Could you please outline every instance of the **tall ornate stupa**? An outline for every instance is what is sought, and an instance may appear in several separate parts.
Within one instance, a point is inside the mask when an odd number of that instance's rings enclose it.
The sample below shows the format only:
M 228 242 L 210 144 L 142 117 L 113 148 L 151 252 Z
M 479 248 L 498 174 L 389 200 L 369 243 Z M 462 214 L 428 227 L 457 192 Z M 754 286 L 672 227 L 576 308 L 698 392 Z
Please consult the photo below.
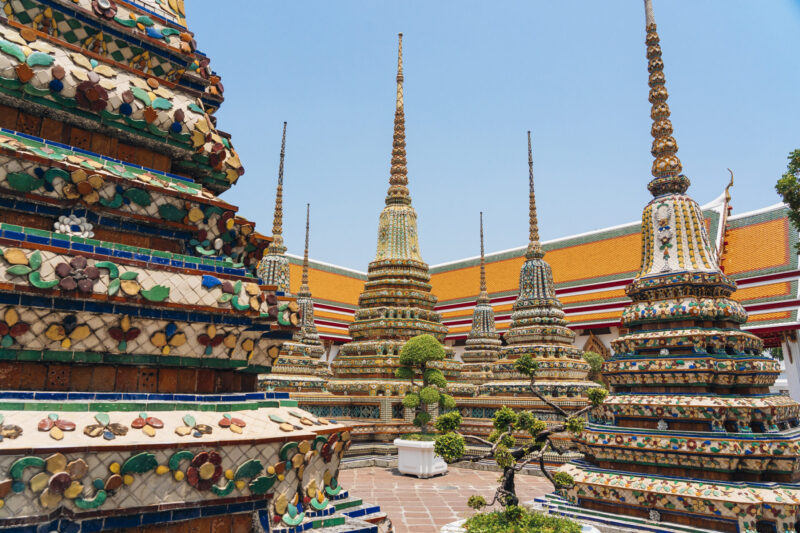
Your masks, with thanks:
M 606 363 L 603 371 L 613 393 L 593 415 L 577 442 L 589 463 L 570 464 L 561 468 L 574 477 L 575 485 L 562 493 L 573 503 L 590 509 L 721 531 L 795 531 L 800 509 L 800 487 L 781 483 L 800 480 L 799 405 L 786 396 L 768 392 L 780 372 L 779 363 L 762 354 L 762 341 L 739 328 L 748 318 L 742 306 L 731 298 L 736 284 L 720 270 L 698 204 L 686 194 L 690 180 L 682 174 L 667 101 L 662 55 L 650 0 L 645 0 L 648 63 L 654 160 L 649 188 L 654 198 L 644 209 L 642 219 L 642 260 L 640 272 L 626 290 L 633 303 L 623 312 L 623 325 L 628 331 L 613 343 L 615 354 Z
M 544 259 L 545 253 L 540 243 L 535 199 L 533 166 L 530 136 L 528 131 L 529 197 L 529 241 L 524 263 L 521 269 L 518 296 L 513 306 L 511 327 L 505 335 L 506 344 L 501 351 L 502 357 L 492 365 L 492 380 L 481 386 L 481 394 L 506 396 L 531 395 L 529 380 L 514 369 L 515 361 L 524 354 L 531 354 L 539 365 L 536 382 L 537 389 L 541 394 L 551 397 L 581 397 L 585 390 L 597 385 L 586 379 L 590 368 L 584 360 L 581 349 L 571 346 L 576 334 L 568 328 L 561 302 L 556 297 L 551 267 Z
M 464 364 L 462 368 L 462 378 L 469 383 L 480 384 L 491 378 L 491 364 L 499 358 L 502 342 L 496 330 L 494 313 L 487 290 L 484 248 L 483 215 L 481 211 L 480 216 L 480 281 L 479 294 L 473 314 L 471 330 L 466 341 L 466 347 L 462 357 Z
M 428 266 L 422 259 L 419 250 L 416 213 L 411 204 L 407 176 L 403 90 L 402 33 L 399 37 L 397 76 L 397 92 L 390 183 L 384 207 L 379 220 L 377 251 L 375 259 L 368 267 L 368 279 L 359 298 L 359 307 L 348 330 L 353 342 L 344 345 L 332 366 L 335 378 L 327 387 L 333 393 L 360 394 L 391 394 L 405 391 L 410 385 L 409 381 L 396 379 L 394 375 L 400 350 L 409 338 L 422 334 L 430 334 L 442 342 L 447 331 L 434 307 L 437 301 L 431 290 Z M 452 350 L 448 349 L 448 360 L 441 362 L 442 370 L 449 379 L 457 376 L 461 363 L 452 360 Z
M 290 282 L 289 265 L 289 259 L 285 254 L 287 250 L 282 237 L 283 227 L 283 184 L 286 132 L 286 125 L 284 121 L 279 162 L 278 181 L 276 191 L 272 235 L 272 241 L 267 248 L 267 252 L 261 260 L 258 266 L 258 277 L 267 285 L 275 285 L 278 291 L 288 295 Z
M 314 304 L 308 281 L 309 258 L 310 205 L 307 204 L 305 245 L 302 272 L 302 280 L 295 304 L 299 311 L 299 329 L 295 330 L 291 341 L 283 343 L 277 357 L 272 362 L 271 373 L 259 376 L 259 388 L 266 390 L 300 393 L 316 393 L 324 391 L 330 371 L 326 362 L 321 359 L 325 352 L 314 322 Z

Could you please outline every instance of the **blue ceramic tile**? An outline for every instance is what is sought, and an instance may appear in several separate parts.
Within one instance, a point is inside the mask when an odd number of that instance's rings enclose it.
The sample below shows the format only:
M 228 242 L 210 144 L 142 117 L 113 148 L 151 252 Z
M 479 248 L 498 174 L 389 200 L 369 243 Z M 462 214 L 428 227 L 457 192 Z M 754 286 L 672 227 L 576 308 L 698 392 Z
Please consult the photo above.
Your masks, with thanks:
M 71 248 L 74 250 L 90 253 L 94 253 L 94 246 L 84 244 L 80 243 L 72 243 Z
M 195 508 L 180 509 L 172 511 L 172 521 L 186 520 L 200 517 L 200 508 L 195 507 Z
M 104 525 L 104 529 L 117 529 L 137 527 L 140 525 L 140 515 L 135 514 L 133 515 L 124 516 L 106 517 Z
M 23 241 L 25 240 L 25 234 L 20 232 L 5 230 L 3 233 L 3 237 L 16 240 Z
M 158 523 L 165 523 L 171 520 L 171 511 L 162 511 L 160 512 L 155 512 L 143 514 L 141 518 L 141 525 L 146 525 Z

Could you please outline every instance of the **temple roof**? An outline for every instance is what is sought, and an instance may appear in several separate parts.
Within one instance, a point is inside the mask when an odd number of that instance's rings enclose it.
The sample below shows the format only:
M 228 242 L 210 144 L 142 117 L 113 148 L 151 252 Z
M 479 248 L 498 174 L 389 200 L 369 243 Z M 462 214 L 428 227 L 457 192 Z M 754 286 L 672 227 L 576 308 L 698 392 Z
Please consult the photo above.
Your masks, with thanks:
M 787 218 L 787 208 L 781 203 L 729 217 L 724 239 L 727 243 L 724 260 L 724 271 L 740 285 L 733 299 L 742 302 L 750 317 L 744 328 L 764 336 L 778 329 L 797 329 L 800 304 L 798 297 L 798 256 L 793 247 L 798 239 Z M 623 289 L 639 271 L 641 256 L 640 220 L 542 242 L 553 271 L 557 297 L 563 302 L 569 326 L 575 328 L 600 328 L 618 326 L 622 310 L 629 301 Z M 311 259 L 309 277 L 314 288 L 316 323 L 322 337 L 337 340 L 347 340 L 347 326 L 351 320 L 367 274 Z M 467 338 L 479 287 L 479 256 L 431 266 L 431 284 L 439 302 L 436 309 L 441 312 L 450 339 Z M 517 294 L 519 270 L 523 262 L 527 246 L 486 254 L 488 287 L 496 315 L 498 331 L 503 332 L 509 327 L 511 307 Z M 725 203 L 724 194 L 701 208 L 713 243 L 718 245 L 723 239 L 721 224 Z M 289 255 L 293 280 L 292 291 L 299 289 L 302 257 Z

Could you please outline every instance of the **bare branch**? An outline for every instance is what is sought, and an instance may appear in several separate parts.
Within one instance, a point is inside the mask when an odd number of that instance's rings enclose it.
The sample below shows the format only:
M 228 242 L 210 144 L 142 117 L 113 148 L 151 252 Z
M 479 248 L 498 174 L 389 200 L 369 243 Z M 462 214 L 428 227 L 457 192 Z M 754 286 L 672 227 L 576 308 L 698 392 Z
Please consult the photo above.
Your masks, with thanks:
M 565 418 L 570 416 L 566 411 L 556 404 L 549 400 L 537 390 L 536 391 L 534 378 L 532 376 L 530 384 L 530 388 L 533 394 L 546 404 L 555 410 Z
M 550 446 L 550 441 L 548 440 L 541 452 L 539 456 L 539 463 L 540 469 L 547 479 L 552 483 L 555 488 L 559 488 L 558 487 L 552 475 L 547 470 L 544 463 L 544 457 L 545 453 Z

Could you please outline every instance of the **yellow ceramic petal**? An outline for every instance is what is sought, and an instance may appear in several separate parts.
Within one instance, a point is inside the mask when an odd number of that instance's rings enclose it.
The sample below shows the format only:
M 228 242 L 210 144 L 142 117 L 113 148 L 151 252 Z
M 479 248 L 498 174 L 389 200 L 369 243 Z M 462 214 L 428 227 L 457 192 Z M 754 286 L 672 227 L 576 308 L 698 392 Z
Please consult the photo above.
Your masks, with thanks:
M 63 493 L 64 497 L 69 499 L 73 499 L 80 495 L 83 489 L 83 485 L 77 481 L 73 481 L 69 487 Z
M 81 169 L 77 169 L 71 173 L 71 177 L 73 184 L 77 184 L 87 180 L 88 177 L 85 171 Z
M 96 190 L 101 188 L 104 184 L 104 182 L 102 178 L 103 177 L 98 174 L 92 174 L 92 175 L 88 177 L 88 181 L 91 186 Z
M 62 453 L 57 453 L 50 456 L 46 459 L 46 470 L 53 474 L 58 473 L 65 471 L 67 463 L 66 457 Z
M 93 204 L 98 202 L 99 200 L 99 195 L 97 191 L 93 191 L 89 194 L 83 197 L 83 201 L 89 204 Z
M 177 333 L 171 337 L 169 341 L 169 344 L 174 347 L 178 347 L 184 345 L 188 339 L 184 333 Z
M 4 319 L 7 325 L 7 326 L 11 327 L 17 323 L 19 319 L 19 315 L 17 311 L 13 308 L 8 308 L 4 315 Z
M 165 346 L 167 342 L 166 334 L 160 331 L 153 334 L 150 339 L 151 343 L 157 347 Z
M 207 335 L 212 338 L 216 336 L 216 328 L 213 324 L 209 324 L 207 328 Z
M 120 327 L 123 331 L 127 332 L 130 328 L 131 323 L 128 315 L 124 315 L 121 320 L 120 323 Z
M 224 473 L 225 478 L 229 480 L 232 480 L 234 476 L 234 471 L 231 469 L 226 469 Z
M 28 265 L 28 261 L 27 257 L 24 252 L 20 249 L 16 248 L 8 248 L 3 254 L 4 259 L 11 265 Z
M 34 492 L 39 492 L 43 490 L 47 485 L 49 481 L 50 475 L 45 472 L 40 472 L 31 478 L 30 482 L 29 482 L 31 490 Z
M 159 465 L 156 469 L 157 476 L 158 475 L 162 475 L 166 473 L 170 470 L 168 466 L 164 465 Z
M 51 508 L 56 507 L 61 500 L 62 496 L 58 494 L 53 494 L 46 488 L 41 494 L 39 500 L 42 507 L 47 508 Z
M 180 481 L 182 481 L 183 480 L 185 475 L 183 471 L 177 470 L 173 475 L 175 480 Z
M 223 343 L 227 348 L 232 349 L 236 346 L 237 338 L 234 334 L 229 334 L 224 338 Z
M 83 324 L 83 325 L 78 326 L 71 332 L 69 336 L 71 340 L 77 342 L 87 338 L 91 333 L 91 331 L 87 325 Z
M 120 469 L 120 465 L 118 462 L 114 462 L 109 465 L 109 469 L 112 473 L 117 474 L 119 473 Z
M 69 338 L 66 338 L 61 341 L 61 346 L 66 349 L 70 348 L 71 344 L 71 342 Z
M 138 282 L 134 280 L 122 280 L 120 284 L 122 291 L 126 294 L 130 296 L 134 296 L 138 294 L 141 288 Z

